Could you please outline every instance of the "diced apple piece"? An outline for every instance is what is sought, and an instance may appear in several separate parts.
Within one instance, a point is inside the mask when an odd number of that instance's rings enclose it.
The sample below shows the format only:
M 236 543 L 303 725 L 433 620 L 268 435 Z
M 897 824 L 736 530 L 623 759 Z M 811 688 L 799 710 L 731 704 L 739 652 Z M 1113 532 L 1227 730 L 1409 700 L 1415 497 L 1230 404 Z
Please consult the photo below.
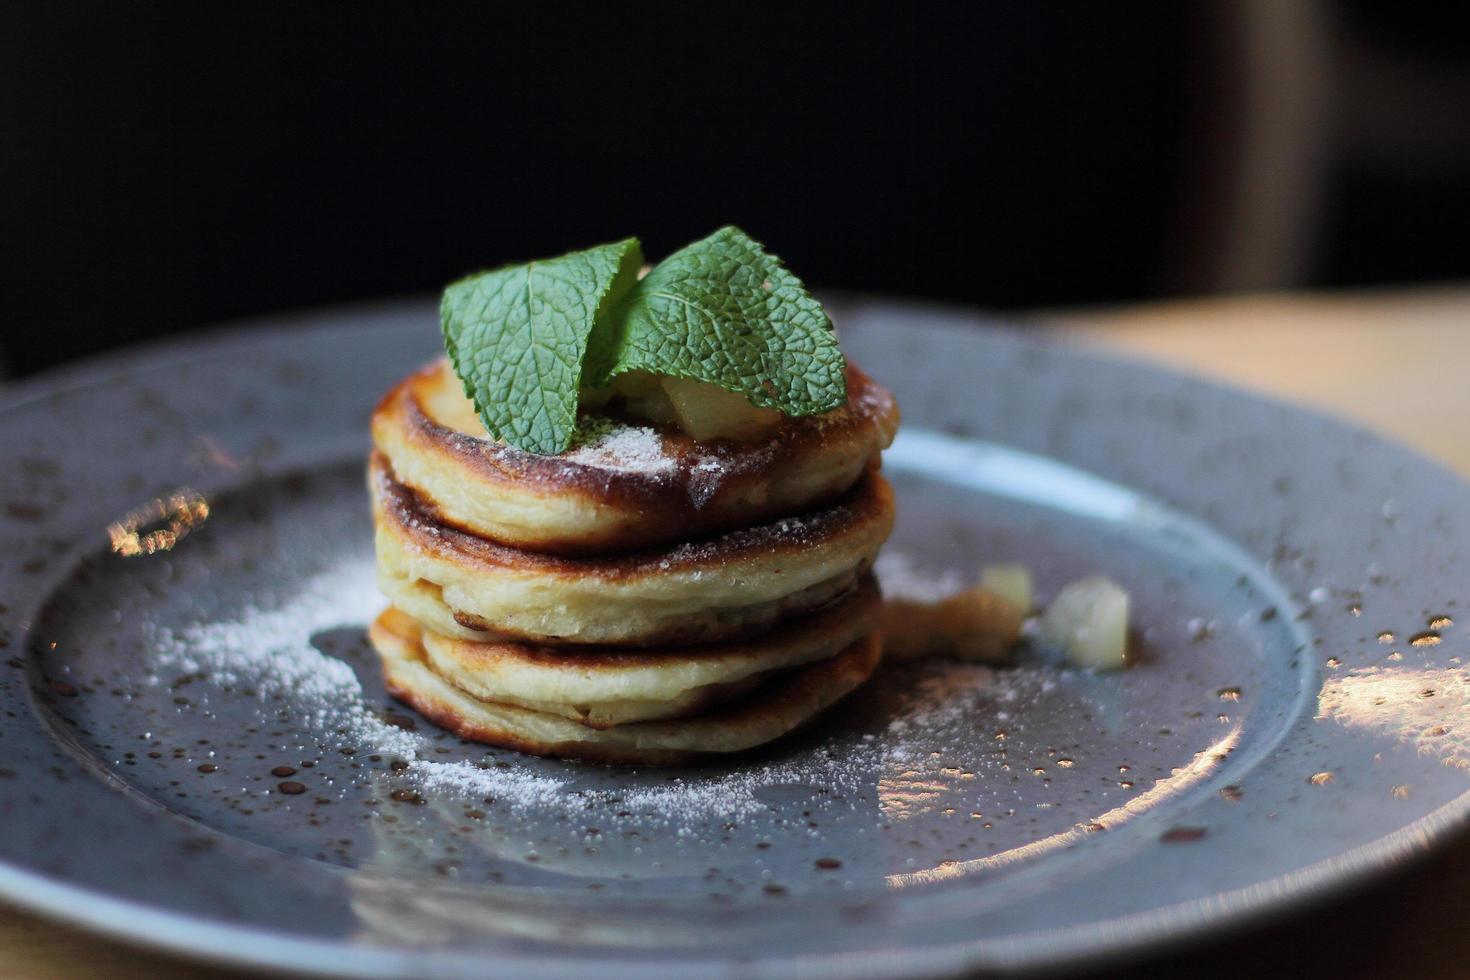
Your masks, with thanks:
M 1000 563 L 982 566 L 978 583 L 980 587 L 1012 603 L 1024 614 L 1030 612 L 1034 607 L 1033 580 L 1029 569 L 1024 565 L 1017 563 Z
M 1062 649 L 1070 662 L 1076 666 L 1104 671 L 1122 669 L 1126 664 L 1129 605 L 1129 595 L 1108 577 L 1097 575 L 1072 582 L 1061 590 L 1042 614 L 1039 623 L 1042 638 Z
M 641 395 L 628 397 L 626 401 L 626 410 L 630 416 L 659 424 L 677 424 L 679 420 L 674 408 L 661 390 L 654 390 Z
M 677 425 L 678 419 L 673 406 L 663 388 L 658 377 L 646 372 L 636 371 L 623 374 L 613 379 L 609 391 L 624 398 L 625 412 L 634 418 L 658 424 Z
M 744 396 L 707 383 L 679 378 L 665 377 L 660 380 L 681 429 L 696 441 L 725 438 L 746 441 L 756 439 L 777 425 L 782 417 L 780 411 L 755 407 Z
M 585 387 L 579 390 L 579 407 L 585 410 L 596 412 L 603 410 L 615 397 L 627 400 L 637 399 L 654 393 L 662 397 L 662 390 L 657 378 L 645 372 L 630 372 L 618 376 L 605 385 L 598 387 Z M 668 414 L 673 415 L 671 406 Z
M 610 383 L 610 387 L 613 392 L 629 397 L 641 397 L 657 391 L 661 391 L 660 379 L 655 375 L 642 371 L 631 371 L 616 376 Z

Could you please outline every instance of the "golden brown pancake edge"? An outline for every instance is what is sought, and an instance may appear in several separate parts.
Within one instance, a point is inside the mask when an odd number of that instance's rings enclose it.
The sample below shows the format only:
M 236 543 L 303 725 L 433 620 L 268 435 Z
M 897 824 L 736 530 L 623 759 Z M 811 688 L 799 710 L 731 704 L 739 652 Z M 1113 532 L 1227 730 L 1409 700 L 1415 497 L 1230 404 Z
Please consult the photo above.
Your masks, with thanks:
M 467 639 L 507 638 L 545 643 L 650 646 L 676 642 L 716 642 L 755 634 L 851 591 L 892 529 L 892 491 L 878 473 L 871 473 L 841 501 L 821 511 L 665 550 L 618 556 L 572 558 L 521 552 L 439 524 L 408 489 L 394 481 L 381 456 L 375 454 L 371 479 L 381 584 L 389 598 L 438 632 Z
M 700 444 L 678 431 L 659 430 L 671 466 L 655 472 L 617 470 L 579 463 L 565 455 L 539 456 L 446 425 L 426 404 L 426 393 L 455 380 L 442 359 L 409 376 L 381 400 L 371 420 L 375 448 L 389 459 L 403 481 L 436 507 L 441 522 L 519 549 L 563 555 L 603 554 L 652 547 L 747 526 L 824 504 L 844 494 L 891 442 L 899 420 L 894 397 L 853 365 L 848 366 L 849 399 L 845 407 L 827 415 L 784 419 L 770 437 L 749 445 L 723 440 Z
M 426 667 L 417 638 L 391 630 L 378 620 L 369 631 L 382 660 L 386 690 L 433 723 L 465 739 L 549 757 L 596 762 L 658 766 L 686 764 L 710 756 L 743 752 L 774 741 L 802 727 L 870 678 L 881 660 L 881 643 L 874 633 L 833 657 L 785 673 L 761 685 L 747 695 L 697 718 L 637 723 L 602 730 L 588 728 L 570 720 L 510 706 L 478 702 L 434 674 Z M 528 734 L 539 727 L 544 735 Z

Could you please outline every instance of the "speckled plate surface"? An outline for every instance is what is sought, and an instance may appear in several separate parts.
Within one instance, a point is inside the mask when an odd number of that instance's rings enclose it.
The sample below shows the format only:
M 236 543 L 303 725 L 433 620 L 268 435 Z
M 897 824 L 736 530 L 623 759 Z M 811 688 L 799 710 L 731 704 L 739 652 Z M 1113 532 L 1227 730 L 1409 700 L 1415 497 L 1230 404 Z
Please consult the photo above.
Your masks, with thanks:
M 1470 691 L 1461 662 L 1470 640 L 1459 619 L 1470 489 L 1433 465 L 1344 425 L 1164 372 L 1037 344 L 957 314 L 878 304 L 838 304 L 847 350 L 901 396 L 906 429 L 886 459 L 902 514 L 883 569 L 893 587 L 973 573 L 982 562 L 1019 559 L 1035 568 L 1043 596 L 1079 574 L 1105 571 L 1132 591 L 1141 663 L 1121 675 L 1090 676 L 1028 653 L 1012 671 L 940 665 L 890 670 L 802 737 L 720 767 L 632 771 L 535 759 L 455 741 L 386 699 L 362 630 L 377 607 L 363 469 L 369 408 L 391 382 L 436 351 L 433 304 L 399 303 L 297 318 L 107 360 L 11 390 L 0 402 L 0 639 L 8 665 L 0 669 L 0 894 L 101 931 L 217 960 L 358 975 L 580 975 L 657 977 L 745 973 L 847 977 L 1058 965 L 1120 955 L 1269 912 L 1392 865 L 1462 824 L 1470 785 Z

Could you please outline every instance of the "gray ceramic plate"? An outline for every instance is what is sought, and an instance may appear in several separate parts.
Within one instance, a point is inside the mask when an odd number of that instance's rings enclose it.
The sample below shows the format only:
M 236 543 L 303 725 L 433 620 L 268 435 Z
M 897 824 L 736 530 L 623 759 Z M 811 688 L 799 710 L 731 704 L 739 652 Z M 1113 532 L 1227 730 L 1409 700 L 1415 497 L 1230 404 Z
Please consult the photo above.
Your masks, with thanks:
M 1121 675 L 1091 676 L 1028 654 L 1013 671 L 961 666 L 891 669 L 811 733 L 728 765 L 689 771 L 630 771 L 540 760 L 457 742 L 385 699 L 362 629 L 377 606 L 362 472 L 368 412 L 378 395 L 437 346 L 432 305 L 405 303 L 289 320 L 107 361 L 12 390 L 0 412 L 0 638 L 9 666 L 0 671 L 0 894 L 113 935 L 223 961 L 362 975 L 581 974 L 682 977 L 736 972 L 846 977 L 1057 965 L 1126 953 L 1272 911 L 1392 865 L 1462 824 L 1470 787 L 1470 693 L 1460 661 L 1470 648 L 1459 619 L 1470 490 L 1439 468 L 1347 426 L 1178 376 L 1033 343 L 962 316 L 893 305 L 838 304 L 847 349 L 901 395 L 906 429 L 885 464 L 900 492 L 901 517 L 885 568 L 891 586 L 972 574 L 982 561 L 1021 560 L 1035 568 L 1044 595 L 1084 572 L 1105 571 L 1132 591 L 1141 663 Z

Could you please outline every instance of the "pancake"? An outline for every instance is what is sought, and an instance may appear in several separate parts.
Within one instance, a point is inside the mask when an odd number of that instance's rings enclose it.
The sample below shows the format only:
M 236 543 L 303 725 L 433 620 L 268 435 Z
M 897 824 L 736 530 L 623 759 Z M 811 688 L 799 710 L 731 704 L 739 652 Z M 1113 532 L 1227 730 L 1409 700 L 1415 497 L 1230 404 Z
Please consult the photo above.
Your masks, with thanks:
M 427 665 L 419 631 L 409 617 L 385 616 L 375 621 L 369 633 L 382 660 L 385 683 L 391 694 L 458 737 L 546 756 L 638 765 L 677 765 L 704 755 L 745 751 L 788 734 L 861 685 L 873 674 L 881 658 L 881 643 L 871 634 L 832 657 L 777 675 L 740 700 L 727 703 L 704 715 L 684 719 L 640 722 L 599 730 L 568 719 L 520 707 L 475 699 L 444 680 Z
M 574 701 L 529 697 L 512 683 L 523 676 L 512 666 L 511 671 L 489 671 L 487 676 L 481 677 L 467 669 L 468 665 L 461 657 L 464 647 L 487 647 L 501 652 L 529 647 L 511 642 L 481 643 L 445 638 L 423 628 L 412 617 L 391 606 L 379 618 L 381 623 L 377 628 L 397 632 L 417 632 L 428 668 L 448 683 L 472 697 L 566 718 L 588 727 L 601 729 L 632 722 L 684 717 L 698 714 L 723 701 L 733 700 L 747 693 L 761 682 L 763 675 L 755 674 L 731 681 L 675 690 L 665 699 L 640 699 L 622 698 Z M 547 688 L 552 686 L 555 671 L 545 670 L 539 678 Z M 571 674 L 577 670 L 571 666 L 565 673 Z
M 850 364 L 847 370 L 848 400 L 845 406 L 819 416 L 783 419 L 769 434 L 749 444 L 722 439 L 699 443 L 673 428 L 610 423 L 601 438 L 554 457 L 531 454 L 490 439 L 447 361 L 440 359 L 407 378 L 385 396 L 371 419 L 374 446 L 388 459 L 398 478 L 433 506 L 441 522 L 503 544 L 533 551 L 566 555 L 607 554 L 658 546 L 761 523 L 780 515 L 805 511 L 844 495 L 891 442 L 898 424 L 898 410 L 892 395 Z
M 876 586 L 868 577 L 853 595 L 756 639 L 721 644 L 647 649 L 579 647 L 543 647 L 513 642 L 473 642 L 446 637 L 425 628 L 421 638 L 427 665 L 445 680 L 475 698 L 516 705 L 567 717 L 590 727 L 603 728 L 631 722 L 687 716 L 740 695 L 769 673 L 831 657 L 874 630 L 881 601 Z M 394 622 L 387 627 L 403 631 L 418 625 Z M 404 612 L 392 608 L 383 616 L 409 618 Z
M 697 542 L 615 556 L 577 558 L 539 554 L 508 547 L 441 524 L 432 508 L 396 480 L 381 453 L 373 452 L 370 470 L 380 584 L 393 603 L 436 632 L 464 639 L 516 639 L 540 643 L 634 645 L 717 642 L 755 634 L 801 612 L 817 608 L 852 590 L 891 531 L 894 515 L 891 487 L 871 470 L 844 498 L 820 510 Z
M 673 623 L 665 623 L 661 631 L 642 641 L 618 643 L 603 641 L 604 645 L 637 648 L 651 648 L 663 644 L 717 643 L 758 635 L 806 612 L 842 598 L 854 590 L 866 569 L 858 569 L 775 601 L 731 610 L 710 610 L 703 614 L 690 614 Z M 546 636 L 528 636 L 492 629 L 488 623 L 451 607 L 445 602 L 441 588 L 419 579 L 409 579 L 404 574 L 383 568 L 381 556 L 377 579 L 380 589 L 397 607 L 436 632 L 454 638 L 473 641 L 517 641 L 575 649 L 580 643 Z

